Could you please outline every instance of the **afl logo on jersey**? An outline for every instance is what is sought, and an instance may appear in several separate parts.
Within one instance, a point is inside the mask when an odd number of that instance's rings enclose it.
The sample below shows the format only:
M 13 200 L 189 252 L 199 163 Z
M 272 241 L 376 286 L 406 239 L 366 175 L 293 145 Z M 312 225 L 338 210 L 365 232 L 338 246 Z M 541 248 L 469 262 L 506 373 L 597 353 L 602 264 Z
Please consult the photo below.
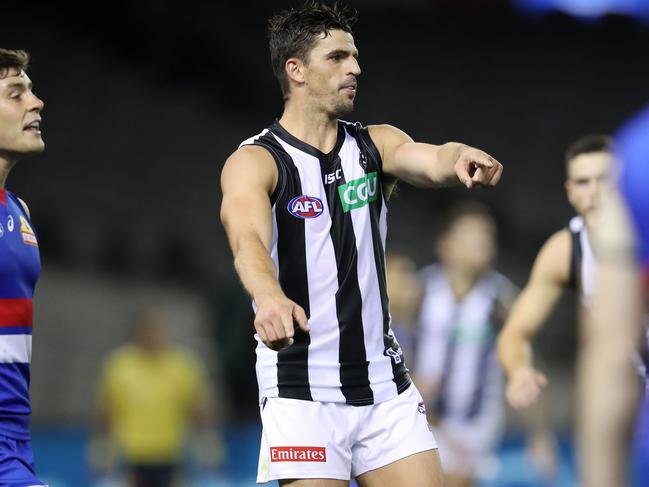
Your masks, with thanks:
M 4 229 L 1 223 L 0 224 L 0 238 L 2 238 L 4 234 Z
M 321 200 L 317 198 L 305 195 L 301 195 L 292 199 L 288 204 L 287 210 L 294 216 L 302 219 L 311 218 L 315 218 L 321 215 L 323 211 L 323 206 Z

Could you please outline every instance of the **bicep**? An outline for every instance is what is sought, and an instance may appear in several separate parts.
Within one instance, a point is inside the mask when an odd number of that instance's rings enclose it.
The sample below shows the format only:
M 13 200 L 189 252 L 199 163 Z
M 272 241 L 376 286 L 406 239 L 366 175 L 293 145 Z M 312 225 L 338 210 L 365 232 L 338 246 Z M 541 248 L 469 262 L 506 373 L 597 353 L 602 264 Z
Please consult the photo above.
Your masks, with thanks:
M 266 248 L 270 247 L 272 235 L 272 210 L 270 196 L 277 177 L 277 170 L 271 155 L 263 154 L 257 151 L 267 152 L 259 147 L 256 151 L 248 150 L 244 151 L 240 149 L 228 159 L 221 174 L 222 200 L 220 215 L 233 251 L 235 255 L 242 239 L 251 237 L 260 239 Z
M 535 333 L 543 324 L 554 308 L 567 285 L 569 276 L 570 254 L 570 236 L 567 230 L 558 233 L 551 237 L 541 250 L 534 264 L 529 281 L 514 304 L 506 324 L 506 328 L 516 329 L 528 335 Z
M 378 125 L 369 127 L 370 134 L 380 151 L 383 159 L 383 171 L 386 176 L 395 178 L 419 187 L 430 187 L 436 185 L 442 177 L 438 174 L 437 168 L 440 157 L 440 146 L 431 144 L 414 142 L 412 138 L 402 131 L 389 125 Z
M 383 171 L 386 176 L 400 179 L 408 182 L 412 182 L 412 174 L 424 170 L 426 165 L 423 158 L 412 158 L 413 146 L 423 146 L 428 144 L 416 144 L 411 137 L 404 132 L 397 128 L 389 125 L 375 125 L 368 128 L 371 137 L 380 152 L 383 163 Z
M 505 328 L 509 330 L 518 331 L 528 336 L 537 332 L 542 326 L 556 304 L 562 292 L 562 288 L 559 286 L 550 282 L 534 281 L 532 279 L 521 293 L 511 309 Z

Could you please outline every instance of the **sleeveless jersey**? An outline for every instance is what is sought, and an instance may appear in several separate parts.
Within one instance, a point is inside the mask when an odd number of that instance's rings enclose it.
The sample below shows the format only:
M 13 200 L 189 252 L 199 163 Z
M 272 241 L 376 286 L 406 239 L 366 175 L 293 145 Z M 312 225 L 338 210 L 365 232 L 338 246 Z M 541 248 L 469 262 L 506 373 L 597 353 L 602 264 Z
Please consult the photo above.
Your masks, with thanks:
M 277 185 L 271 197 L 273 232 L 270 253 L 275 265 L 279 282 L 287 297 L 303 307 L 308 318 L 311 332 L 307 333 L 296 327 L 293 345 L 277 352 L 265 346 L 258 338 L 256 367 L 260 397 L 280 397 L 327 402 L 341 402 L 359 406 L 386 401 L 407 389 L 411 382 L 398 344 L 391 329 L 386 288 L 385 258 L 384 254 L 387 226 L 387 209 L 382 186 L 382 161 L 366 127 L 338 120 L 337 141 L 333 150 L 326 154 L 294 137 L 277 123 L 241 144 L 263 146 L 274 158 L 279 175 Z
M 28 216 L 17 198 L 9 192 L 0 188 L 0 434 L 11 438 L 24 440 L 29 439 L 28 423 L 31 411 L 29 395 L 30 364 L 32 343 L 32 297 L 40 271 L 40 261 L 37 241 Z
M 506 317 L 507 312 L 517 293 L 516 287 L 505 277 L 494 271 L 487 272 L 461 300 L 457 300 L 448 282 L 446 274 L 441 266 L 434 265 L 423 268 L 421 276 L 424 286 L 424 294 L 419 320 L 419 337 L 416 347 L 415 374 L 427 382 L 438 384 L 436 395 L 432 400 L 431 405 L 439 417 L 463 421 L 474 420 L 483 412 L 494 415 L 495 420 L 502 414 L 502 373 L 497 361 L 495 351 L 495 338 Z
M 589 308 L 592 303 L 593 296 L 595 291 L 595 280 L 596 263 L 588 235 L 588 230 L 582 217 L 576 216 L 571 219 L 569 223 L 569 228 L 571 235 L 571 241 L 570 286 L 579 293 L 581 301 L 585 308 Z

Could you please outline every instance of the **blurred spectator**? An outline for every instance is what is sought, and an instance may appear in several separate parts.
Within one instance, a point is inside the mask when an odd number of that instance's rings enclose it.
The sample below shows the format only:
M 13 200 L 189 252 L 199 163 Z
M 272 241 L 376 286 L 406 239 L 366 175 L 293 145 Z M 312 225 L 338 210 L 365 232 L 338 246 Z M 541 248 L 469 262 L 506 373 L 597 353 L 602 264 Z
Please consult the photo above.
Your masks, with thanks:
M 496 225 L 488 209 L 479 203 L 464 203 L 452 209 L 448 214 L 436 246 L 440 264 L 425 267 L 421 273 L 424 291 L 419 321 L 414 378 L 428 406 L 428 415 L 437 440 L 448 487 L 472 486 L 500 440 L 504 424 L 503 379 L 495 354 L 495 336 L 506 317 L 518 291 L 506 277 L 492 269 L 496 254 Z M 529 452 L 533 454 L 535 463 L 551 474 L 557 468 L 553 441 L 540 424 L 538 412 L 526 419 L 534 422 Z
M 123 471 L 125 475 L 124 485 L 131 487 L 164 487 L 180 485 L 180 470 L 186 446 L 190 446 L 195 462 L 205 468 L 218 466 L 222 453 L 221 442 L 214 429 L 214 406 L 212 402 L 211 389 L 204 369 L 198 357 L 190 351 L 170 343 L 163 315 L 158 310 L 148 309 L 136 318 L 134 325 L 132 341 L 116 350 L 106 359 L 100 380 L 99 403 L 99 435 L 93 439 L 90 453 L 92 466 L 99 474 L 112 474 Z M 192 425 L 195 429 L 190 445 L 185 440 L 185 434 Z

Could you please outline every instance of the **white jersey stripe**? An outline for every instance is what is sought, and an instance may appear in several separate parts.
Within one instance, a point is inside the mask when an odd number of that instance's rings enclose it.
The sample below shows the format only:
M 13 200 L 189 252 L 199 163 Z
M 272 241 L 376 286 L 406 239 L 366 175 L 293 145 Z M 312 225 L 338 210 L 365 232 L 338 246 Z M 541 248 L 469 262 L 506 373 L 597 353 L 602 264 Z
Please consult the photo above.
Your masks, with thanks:
M 311 332 L 308 360 L 309 380 L 313 401 L 330 402 L 344 402 L 345 398 L 340 390 L 339 367 L 331 368 L 331 350 L 337 350 L 339 346 L 339 334 L 331 331 L 338 328 L 335 295 L 329 291 L 338 287 L 336 266 L 331 264 L 336 261 L 333 245 L 330 238 L 331 219 L 327 205 L 323 203 L 323 213 L 317 218 L 305 219 L 305 238 L 311 314 L 309 321 Z M 324 191 L 319 160 L 315 157 L 305 154 L 278 138 L 278 141 L 294 161 L 300 176 L 303 194 L 308 195 L 322 195 Z
M 397 393 L 396 384 L 392 381 L 393 376 L 390 357 L 384 354 L 385 349 L 383 339 L 383 313 L 375 259 L 372 239 L 356 237 L 358 256 L 357 272 L 359 281 L 365 284 L 363 292 L 362 315 L 365 348 L 369 365 L 368 369 L 370 384 L 376 402 L 381 402 L 387 398 L 392 397 Z M 363 177 L 366 173 L 359 163 L 359 149 L 352 137 L 347 133 L 347 139 L 352 139 L 353 143 L 344 145 L 341 154 L 343 171 L 346 181 L 351 181 Z M 351 217 L 355 235 L 371 235 L 370 211 L 351 211 Z M 367 187 L 368 194 L 379 189 Z
M 0 363 L 22 363 L 27 364 L 31 362 L 32 346 L 32 336 L 27 334 L 19 335 L 0 335 Z

